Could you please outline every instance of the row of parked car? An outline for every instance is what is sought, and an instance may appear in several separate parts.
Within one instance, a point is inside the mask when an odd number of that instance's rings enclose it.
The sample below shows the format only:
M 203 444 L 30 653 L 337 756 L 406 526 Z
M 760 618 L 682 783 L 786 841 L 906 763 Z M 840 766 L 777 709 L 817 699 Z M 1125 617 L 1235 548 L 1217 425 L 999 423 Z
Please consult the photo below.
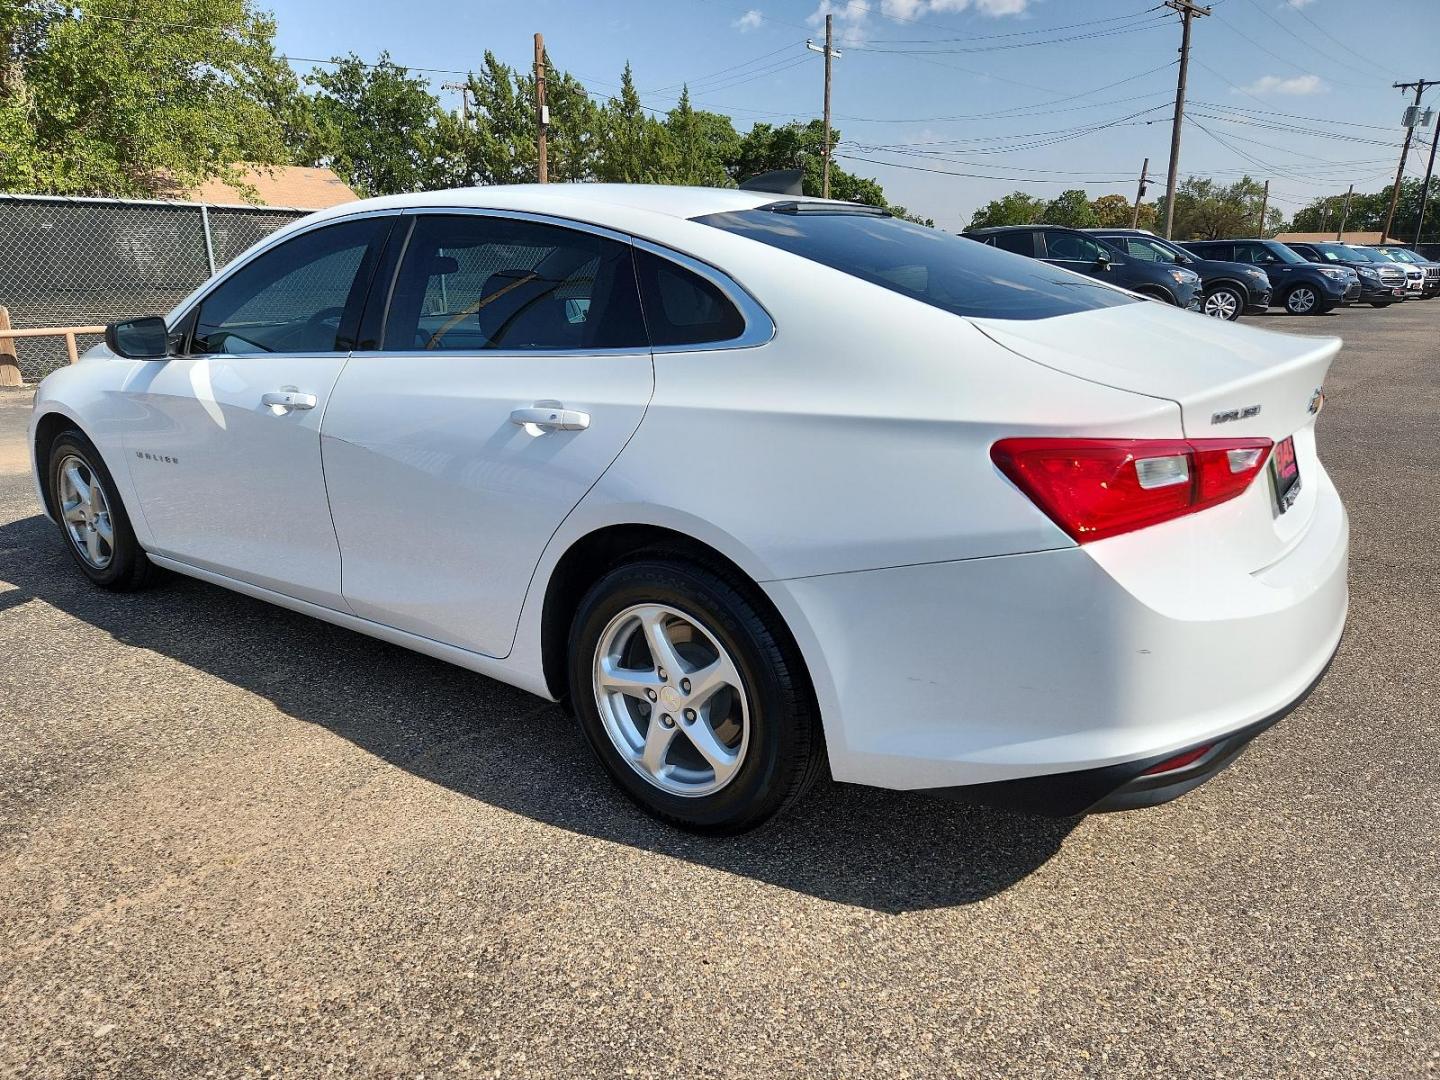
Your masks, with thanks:
M 1440 265 L 1404 248 L 1355 246 L 1337 242 L 1283 244 L 1270 238 L 1171 242 L 1145 230 L 1113 228 L 1078 230 L 1055 225 L 983 227 L 964 234 L 979 242 L 1045 261 L 1211 317 L 1232 320 L 1277 306 L 1294 315 L 1320 315 L 1342 304 L 1368 303 L 1379 309 L 1409 299 L 1428 299 L 1440 294 Z

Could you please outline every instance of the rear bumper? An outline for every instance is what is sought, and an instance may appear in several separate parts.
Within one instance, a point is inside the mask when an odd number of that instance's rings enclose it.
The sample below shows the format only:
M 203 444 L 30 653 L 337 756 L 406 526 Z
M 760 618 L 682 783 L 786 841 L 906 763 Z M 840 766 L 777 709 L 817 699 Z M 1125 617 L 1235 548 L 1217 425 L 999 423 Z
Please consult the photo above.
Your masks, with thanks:
M 1323 678 L 1330 665 L 1328 659 L 1325 668 L 1297 697 L 1276 712 L 1220 738 L 1199 743 L 1205 750 L 1200 757 L 1179 768 L 1149 775 L 1147 771 L 1169 759 L 1184 755 L 1192 748 L 1101 768 L 979 785 L 931 789 L 927 793 L 938 797 L 1058 817 L 1146 808 L 1172 801 L 1204 784 L 1231 765 L 1255 739 L 1299 707 Z
M 1308 525 L 1278 561 L 1257 571 L 1243 551 L 1216 550 L 1215 539 L 1257 510 L 1245 500 L 1272 500 L 1268 486 L 1257 485 L 1241 499 L 1185 519 L 1080 548 L 769 582 L 764 586 L 800 643 L 819 699 L 833 774 L 836 780 L 1036 808 L 1055 790 L 1051 812 L 1080 813 L 1114 795 L 1114 808 L 1171 799 L 1225 766 L 1248 740 L 1304 698 L 1337 648 L 1347 612 L 1348 521 L 1334 486 L 1315 463 L 1293 512 L 1307 514 Z M 1186 772 L 1138 782 L 1146 768 L 1206 743 L 1220 746 Z

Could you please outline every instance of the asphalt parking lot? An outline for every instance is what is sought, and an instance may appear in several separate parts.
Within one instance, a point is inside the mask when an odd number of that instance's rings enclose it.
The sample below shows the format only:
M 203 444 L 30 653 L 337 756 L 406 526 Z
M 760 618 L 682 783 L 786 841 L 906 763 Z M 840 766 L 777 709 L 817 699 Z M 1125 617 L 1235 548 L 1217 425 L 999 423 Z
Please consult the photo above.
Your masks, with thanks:
M 21 1077 L 253 1076 L 938 1077 L 1410 1077 L 1440 1075 L 1440 438 L 1440 300 L 1305 319 L 1273 315 L 1250 321 L 1274 329 L 1345 337 L 1320 424 L 1321 451 L 1349 505 L 1353 530 L 1350 629 L 1329 675 L 1310 699 L 1218 779 L 1178 802 L 1148 811 L 1057 822 L 828 783 L 773 831 L 726 842 L 689 838 L 639 817 L 594 768 L 579 734 L 558 709 L 468 672 L 184 578 L 139 595 L 104 595 L 85 584 L 33 497 L 23 442 L 29 395 L 0 392 L 0 1074 Z

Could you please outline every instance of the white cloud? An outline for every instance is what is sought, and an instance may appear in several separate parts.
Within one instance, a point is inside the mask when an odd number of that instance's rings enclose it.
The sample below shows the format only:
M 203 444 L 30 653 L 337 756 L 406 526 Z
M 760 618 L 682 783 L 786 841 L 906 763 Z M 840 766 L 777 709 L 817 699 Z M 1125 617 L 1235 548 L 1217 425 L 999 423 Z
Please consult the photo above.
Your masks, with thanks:
M 1275 94 L 1294 96 L 1304 96 L 1326 92 L 1328 88 L 1320 77 L 1314 74 L 1307 74 L 1288 78 L 1266 75 L 1238 91 L 1256 95 Z
M 904 21 L 913 21 L 933 13 L 954 13 L 972 9 L 981 14 L 995 18 L 1024 14 L 1031 0 L 820 0 L 816 9 L 806 20 L 812 26 L 822 26 L 826 15 L 833 15 L 838 44 L 858 45 L 866 40 L 870 17 L 874 15 Z
M 743 33 L 758 29 L 764 22 L 764 14 L 757 9 L 749 9 L 730 25 Z
M 1286 6 L 1295 9 L 1303 8 L 1314 2 L 1314 0 L 1285 0 Z

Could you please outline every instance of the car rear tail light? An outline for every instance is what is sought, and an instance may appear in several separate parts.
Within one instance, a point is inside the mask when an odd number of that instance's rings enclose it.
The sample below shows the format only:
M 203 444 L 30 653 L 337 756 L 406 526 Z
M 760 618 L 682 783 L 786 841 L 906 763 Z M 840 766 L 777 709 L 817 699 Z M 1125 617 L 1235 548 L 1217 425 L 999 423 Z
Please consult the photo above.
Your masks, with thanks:
M 991 446 L 991 458 L 1000 470 L 1070 536 L 1080 543 L 1102 539 L 1167 521 L 1231 499 L 1245 490 L 1262 468 L 1274 443 L 1268 439 L 1147 440 L 1019 438 L 1002 440 Z
M 1208 753 L 1215 744 L 1206 744 L 1164 760 L 1145 770 L 1141 775 L 1155 775 L 1179 770 L 1197 761 Z

